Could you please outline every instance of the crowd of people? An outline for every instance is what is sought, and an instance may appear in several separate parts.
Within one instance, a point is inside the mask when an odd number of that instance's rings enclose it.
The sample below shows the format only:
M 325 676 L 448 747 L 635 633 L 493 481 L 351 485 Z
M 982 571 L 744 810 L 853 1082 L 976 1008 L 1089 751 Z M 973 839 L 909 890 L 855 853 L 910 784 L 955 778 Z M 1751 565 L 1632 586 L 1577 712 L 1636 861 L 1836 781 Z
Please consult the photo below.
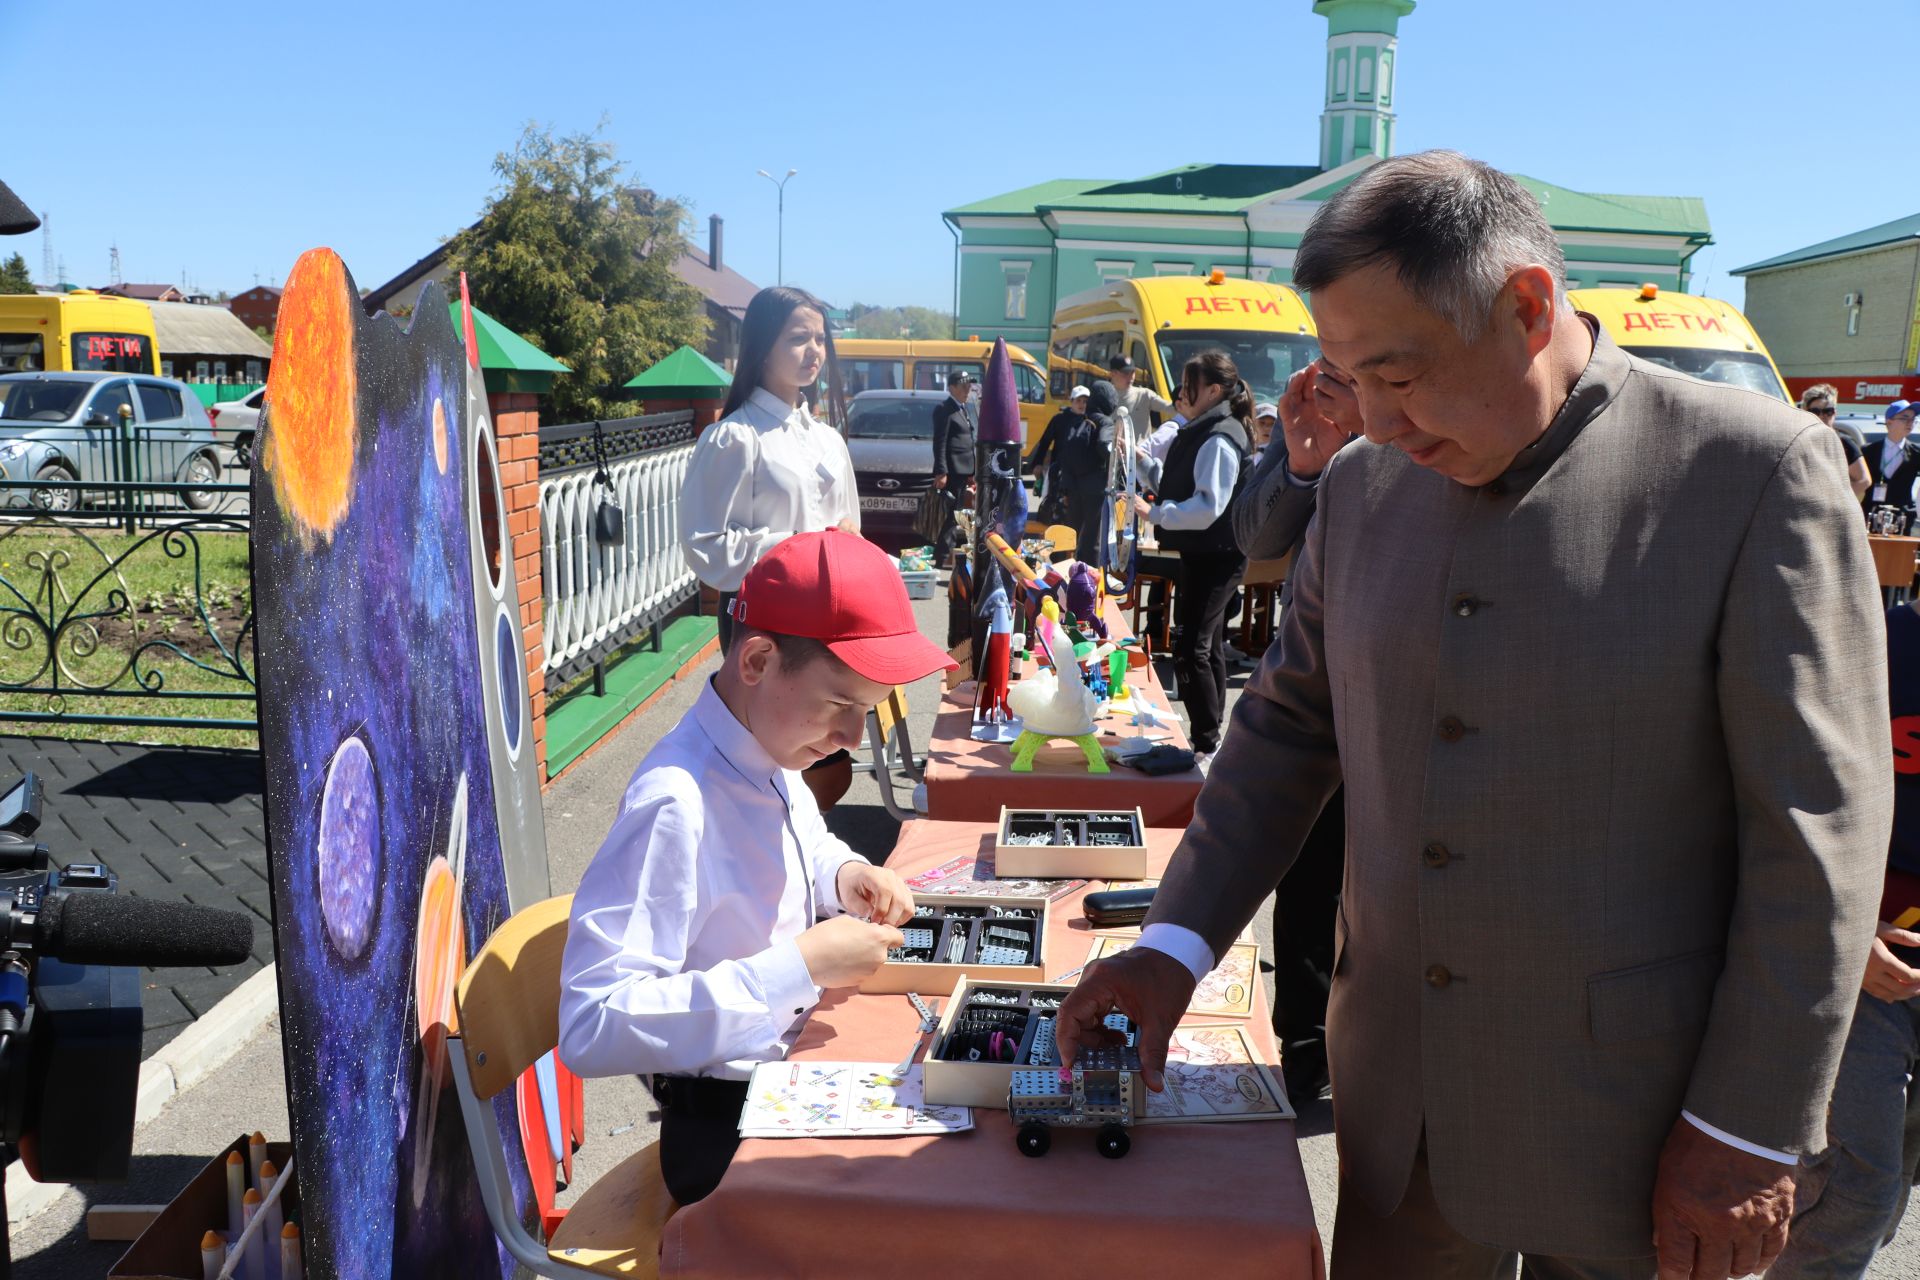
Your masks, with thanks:
M 1311 296 L 1323 354 L 1262 405 L 1223 352 L 1189 360 L 1170 403 L 1137 383 L 1123 359 L 1049 424 L 1034 457 L 1046 493 L 1085 542 L 1097 541 L 1116 441 L 1137 439 L 1138 513 L 1180 557 L 1173 660 L 1196 751 L 1213 754 L 1204 788 L 1136 946 L 1087 968 L 1059 1013 L 1068 1063 L 1117 1009 L 1134 1019 L 1151 1089 L 1194 987 L 1273 893 L 1278 1030 L 1296 1099 L 1331 1085 L 1341 1170 L 1330 1274 L 1348 1277 L 1602 1277 L 1859 1276 L 1899 1225 L 1920 1161 L 1920 617 L 1914 605 L 1882 613 L 1860 504 L 1909 503 L 1920 462 L 1909 405 L 1889 413 L 1887 441 L 1858 456 L 1831 425 L 1837 394 L 1816 386 L 1797 407 L 1638 361 L 1568 303 L 1560 247 L 1532 197 L 1502 173 L 1449 152 L 1379 162 L 1323 205 L 1299 246 L 1294 282 Z M 952 665 L 917 629 L 898 577 L 863 538 L 845 445 L 807 402 L 833 359 L 824 306 L 799 290 L 766 290 L 752 302 L 727 415 L 699 441 L 679 513 L 689 564 L 723 598 L 722 666 L 685 720 L 649 754 L 576 898 L 564 966 L 561 1053 L 582 1074 L 647 1073 L 663 1106 L 662 1169 L 681 1204 L 706 1195 L 724 1173 L 752 1065 L 783 1056 L 825 989 L 854 984 L 899 944 L 912 895 L 828 833 L 809 782 L 858 741 L 865 712 L 889 688 Z M 1223 620 L 1242 565 L 1293 553 L 1280 634 L 1226 718 Z M 964 490 L 974 466 L 969 380 L 956 376 L 935 431 L 933 483 Z

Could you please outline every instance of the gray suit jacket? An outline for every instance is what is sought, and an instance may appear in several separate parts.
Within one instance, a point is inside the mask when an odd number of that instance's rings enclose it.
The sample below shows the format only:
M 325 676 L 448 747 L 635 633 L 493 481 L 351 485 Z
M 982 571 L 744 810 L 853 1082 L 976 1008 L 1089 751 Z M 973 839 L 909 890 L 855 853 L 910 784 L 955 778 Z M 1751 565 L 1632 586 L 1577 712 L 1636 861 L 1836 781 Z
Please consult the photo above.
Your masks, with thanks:
M 1280 638 L 1246 689 L 1149 920 L 1191 927 L 1221 953 L 1287 869 L 1325 799 L 1344 777 L 1349 843 L 1328 1026 L 1339 1149 L 1356 1187 L 1383 1213 L 1399 1203 L 1424 1128 L 1437 1203 L 1457 1231 L 1508 1248 L 1553 1255 L 1632 1256 L 1651 1252 L 1649 1207 L 1659 1147 L 1682 1109 L 1754 1143 L 1798 1153 L 1823 1148 L 1826 1106 L 1869 949 L 1891 819 L 1891 762 L 1880 596 L 1835 436 L 1783 402 L 1694 380 L 1626 356 L 1604 336 L 1551 428 L 1493 485 L 1467 489 L 1364 440 L 1343 449 L 1324 474 Z
M 1286 555 L 1299 542 L 1314 512 L 1317 486 L 1302 486 L 1292 482 L 1283 468 L 1289 454 L 1282 434 L 1276 430 L 1234 502 L 1231 514 L 1235 540 L 1248 559 L 1277 559 Z

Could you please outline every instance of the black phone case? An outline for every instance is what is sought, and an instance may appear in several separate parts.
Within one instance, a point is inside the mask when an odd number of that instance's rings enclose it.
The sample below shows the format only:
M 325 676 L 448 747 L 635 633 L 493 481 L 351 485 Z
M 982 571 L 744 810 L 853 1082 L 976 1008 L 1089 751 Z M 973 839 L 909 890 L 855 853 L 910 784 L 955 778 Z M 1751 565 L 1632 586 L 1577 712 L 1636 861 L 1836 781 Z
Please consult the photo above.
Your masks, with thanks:
M 1096 928 L 1109 928 L 1143 923 L 1154 898 L 1155 888 L 1141 888 L 1103 891 L 1089 894 L 1083 904 L 1086 919 Z

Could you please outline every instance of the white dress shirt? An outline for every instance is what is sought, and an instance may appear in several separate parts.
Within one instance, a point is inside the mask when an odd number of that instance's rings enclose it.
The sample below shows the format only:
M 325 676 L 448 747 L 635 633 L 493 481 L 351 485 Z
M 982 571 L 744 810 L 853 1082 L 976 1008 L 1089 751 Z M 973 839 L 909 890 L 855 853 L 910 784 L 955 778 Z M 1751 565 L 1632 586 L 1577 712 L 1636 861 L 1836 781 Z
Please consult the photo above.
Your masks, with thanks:
M 756 1063 L 784 1058 L 819 995 L 794 939 L 816 920 L 844 912 L 835 887 L 839 868 L 861 857 L 828 831 L 800 774 L 779 768 L 708 683 L 682 721 L 652 748 L 629 784 L 619 814 L 575 893 L 562 970 L 559 1054 L 581 1076 L 663 1073 L 747 1079 Z
M 1212 970 L 1217 962 L 1208 944 L 1194 931 L 1183 926 L 1165 922 L 1147 923 L 1135 945 L 1161 951 L 1183 964 L 1198 983 Z M 1790 1166 L 1799 1164 L 1798 1157 L 1749 1142 L 1714 1126 L 1684 1109 L 1680 1114 L 1696 1127 L 1713 1137 L 1744 1152 Z
M 814 418 L 804 405 L 794 408 L 761 387 L 733 414 L 707 427 L 698 439 L 680 495 L 677 529 L 685 560 L 700 580 L 722 592 L 737 591 L 748 571 L 764 552 L 793 534 L 831 529 L 845 518 L 858 530 L 860 517 L 854 472 L 846 444 L 838 432 Z

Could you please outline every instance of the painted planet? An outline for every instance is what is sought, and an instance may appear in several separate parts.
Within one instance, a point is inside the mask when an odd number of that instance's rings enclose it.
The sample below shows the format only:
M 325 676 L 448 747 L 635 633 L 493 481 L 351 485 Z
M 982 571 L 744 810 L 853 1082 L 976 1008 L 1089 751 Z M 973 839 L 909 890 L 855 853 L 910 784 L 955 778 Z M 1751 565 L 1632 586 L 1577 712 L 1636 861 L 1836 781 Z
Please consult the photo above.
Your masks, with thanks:
M 432 408 L 431 437 L 434 459 L 438 472 L 443 475 L 447 472 L 449 460 L 449 448 L 446 411 L 442 400 L 436 396 Z
M 524 697 L 520 680 L 524 658 L 510 614 L 503 608 L 496 618 L 496 653 L 499 671 L 501 728 L 510 753 L 517 759 L 520 743 Z
M 373 763 L 364 741 L 356 736 L 344 740 L 329 764 L 321 800 L 316 863 L 322 919 L 334 948 L 346 961 L 360 958 L 370 941 L 376 907 L 380 840 L 378 790 Z
M 276 325 L 277 356 L 269 373 L 267 442 L 260 460 L 271 477 L 278 504 L 302 530 L 328 540 L 349 507 L 354 474 L 357 374 L 354 336 L 358 309 L 343 263 L 329 248 L 310 249 L 296 262 L 280 302 Z
M 446 857 L 436 855 L 429 864 L 421 893 L 415 944 L 415 992 L 419 1031 L 429 1066 L 436 1078 L 441 1070 L 445 1036 L 456 1027 L 454 992 L 465 964 L 460 886 Z

